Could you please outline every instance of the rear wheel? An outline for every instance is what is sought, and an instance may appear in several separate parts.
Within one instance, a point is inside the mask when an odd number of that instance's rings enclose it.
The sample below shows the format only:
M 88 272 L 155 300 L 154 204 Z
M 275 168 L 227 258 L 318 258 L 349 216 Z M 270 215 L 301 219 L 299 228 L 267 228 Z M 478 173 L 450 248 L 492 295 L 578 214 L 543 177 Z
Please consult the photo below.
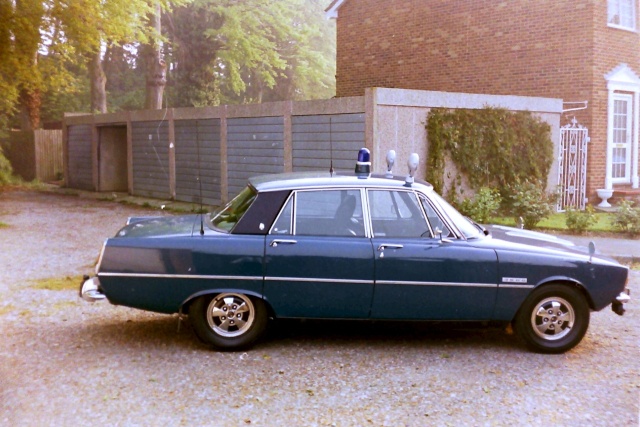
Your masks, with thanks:
M 209 295 L 198 298 L 190 307 L 189 316 L 197 336 L 204 342 L 220 350 L 239 350 L 248 348 L 257 340 L 266 327 L 267 317 L 267 312 L 262 300 L 238 293 L 224 293 L 213 296 Z
M 583 294 L 576 289 L 565 285 L 554 285 L 545 286 L 535 290 L 525 301 L 518 313 L 515 320 L 516 331 L 521 339 L 534 351 L 545 353 L 562 353 L 576 346 L 583 338 L 588 328 L 590 314 L 587 302 Z

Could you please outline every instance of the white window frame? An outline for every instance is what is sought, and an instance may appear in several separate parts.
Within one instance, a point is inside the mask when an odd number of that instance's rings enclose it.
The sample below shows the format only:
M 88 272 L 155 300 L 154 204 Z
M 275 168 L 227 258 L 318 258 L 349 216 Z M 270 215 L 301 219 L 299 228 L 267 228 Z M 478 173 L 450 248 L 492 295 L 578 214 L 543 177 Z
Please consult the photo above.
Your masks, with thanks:
M 612 189 L 614 184 L 624 184 L 631 183 L 633 188 L 639 188 L 639 153 L 640 97 L 640 77 L 626 64 L 621 64 L 603 77 L 607 80 L 608 100 L 607 151 L 605 181 L 605 189 Z M 614 144 L 614 109 L 616 100 L 622 100 L 629 101 L 629 113 L 631 122 L 630 127 L 631 139 L 628 144 L 627 159 L 630 164 L 630 168 L 624 179 L 614 179 L 612 163 Z
M 614 113 L 613 134 L 611 142 L 612 184 L 627 184 L 631 183 L 631 173 L 632 141 L 634 125 L 634 116 L 633 94 L 615 93 L 612 95 L 614 104 Z M 625 150 L 624 177 L 614 177 L 613 162 L 615 158 L 613 155 L 614 151 L 621 148 Z M 625 123 L 616 123 L 615 106 L 616 101 L 626 102 L 627 108 Z M 626 129 L 626 137 L 624 141 L 619 140 L 616 136 L 616 129 Z
M 631 31 L 637 31 L 636 13 L 637 9 L 637 0 L 608 0 L 607 5 L 607 22 L 609 27 Z M 628 21 L 624 19 L 628 19 Z

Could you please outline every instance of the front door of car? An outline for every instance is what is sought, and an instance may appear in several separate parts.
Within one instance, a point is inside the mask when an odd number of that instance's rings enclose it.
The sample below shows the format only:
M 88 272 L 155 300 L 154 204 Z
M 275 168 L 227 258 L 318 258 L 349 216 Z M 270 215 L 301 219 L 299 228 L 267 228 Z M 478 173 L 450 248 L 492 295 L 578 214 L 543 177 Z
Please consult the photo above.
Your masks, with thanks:
M 434 221 L 438 217 L 425 201 L 424 207 L 412 191 L 369 190 L 368 195 L 374 236 L 372 241 L 375 252 L 375 289 L 370 318 L 385 319 L 441 320 L 489 320 L 493 311 L 497 288 L 497 257 L 493 250 L 473 248 L 466 240 L 458 239 L 447 229 L 443 230 L 443 237 L 451 234 L 450 238 L 435 236 L 436 224 L 430 229 L 424 213 Z M 439 223 L 437 228 L 444 227 L 444 223 Z
M 373 250 L 370 239 L 366 238 L 362 210 L 362 195 L 360 190 L 354 189 L 300 191 L 292 193 L 266 239 L 264 295 L 279 317 L 332 318 L 368 318 L 373 292 Z

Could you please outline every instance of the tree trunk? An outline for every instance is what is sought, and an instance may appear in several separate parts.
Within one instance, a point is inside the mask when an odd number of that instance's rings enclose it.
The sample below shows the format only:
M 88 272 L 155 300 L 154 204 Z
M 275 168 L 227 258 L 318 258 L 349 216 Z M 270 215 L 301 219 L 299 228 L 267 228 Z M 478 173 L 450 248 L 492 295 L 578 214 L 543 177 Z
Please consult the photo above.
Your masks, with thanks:
M 107 113 L 106 81 L 106 77 L 103 70 L 101 56 L 99 51 L 90 56 L 89 70 L 91 89 L 91 109 L 93 113 Z
M 29 90 L 23 89 L 20 93 L 20 97 L 19 101 L 20 105 L 20 114 L 21 130 L 26 131 L 31 131 L 40 128 L 40 119 L 41 95 L 40 91 L 36 89 Z
M 144 46 L 144 50 L 146 70 L 146 94 L 145 109 L 162 109 L 164 89 L 166 85 L 166 74 L 167 66 L 165 62 L 162 58 L 162 54 L 159 43 L 155 40 L 152 40 L 149 45 Z M 150 22 L 154 29 L 157 35 L 161 35 L 161 10 L 158 4 L 154 14 L 150 16 Z

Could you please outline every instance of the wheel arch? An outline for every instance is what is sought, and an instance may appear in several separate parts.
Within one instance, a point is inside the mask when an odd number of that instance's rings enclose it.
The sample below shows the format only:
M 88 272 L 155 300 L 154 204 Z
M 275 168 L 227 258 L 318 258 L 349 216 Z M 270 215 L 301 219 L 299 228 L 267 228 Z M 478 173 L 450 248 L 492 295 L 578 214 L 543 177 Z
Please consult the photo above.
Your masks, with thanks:
M 546 278 L 535 285 L 532 291 L 548 286 L 553 285 L 562 285 L 571 287 L 578 290 L 585 298 L 590 309 L 593 310 L 594 308 L 594 303 L 589 293 L 584 285 L 579 281 L 573 278 L 565 276 L 551 276 L 553 277 Z M 517 310 L 519 311 L 521 307 Z
M 189 308 L 198 298 L 209 295 L 212 296 L 224 293 L 233 293 L 242 294 L 261 300 L 264 304 L 270 317 L 274 317 L 274 311 L 267 299 L 265 299 L 263 295 L 257 292 L 244 289 L 230 288 L 213 288 L 211 289 L 201 290 L 187 297 L 180 305 L 179 312 L 182 313 L 189 313 Z

